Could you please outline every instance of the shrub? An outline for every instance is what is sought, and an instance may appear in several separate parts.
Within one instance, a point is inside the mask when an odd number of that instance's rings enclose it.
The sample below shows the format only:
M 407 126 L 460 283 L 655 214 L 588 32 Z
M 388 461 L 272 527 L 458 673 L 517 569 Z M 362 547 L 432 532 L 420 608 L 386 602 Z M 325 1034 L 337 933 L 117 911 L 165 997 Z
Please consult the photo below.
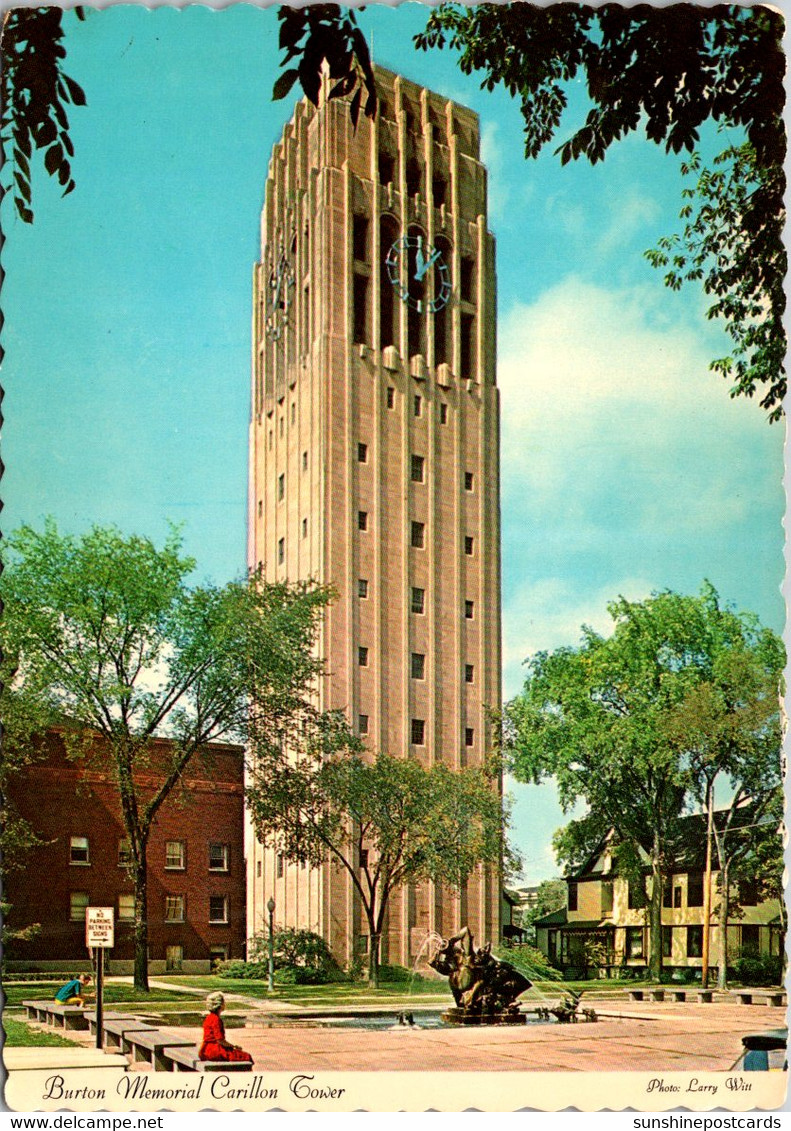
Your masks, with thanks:
M 268 979 L 268 962 L 247 962 L 235 959 L 216 962 L 214 973 L 221 977 L 241 979 L 262 980 Z
M 307 929 L 285 928 L 277 928 L 273 937 L 275 968 L 296 967 L 330 970 L 337 965 L 325 940 L 319 935 Z M 259 933 L 248 941 L 248 958 L 253 961 L 268 961 L 269 947 L 268 933 Z
M 548 958 L 538 949 L 527 944 L 519 944 L 508 948 L 505 952 L 499 955 L 502 960 L 507 962 L 533 981 L 561 981 L 561 974 L 556 968 L 552 966 Z
M 779 956 L 757 955 L 742 955 L 735 962 L 733 968 L 733 978 L 745 985 L 766 986 L 782 985 L 783 979 L 783 959 Z
M 299 966 L 287 965 L 279 968 L 276 973 L 276 982 L 285 985 L 318 985 L 325 984 L 330 981 L 330 975 L 328 971 L 318 968 Z

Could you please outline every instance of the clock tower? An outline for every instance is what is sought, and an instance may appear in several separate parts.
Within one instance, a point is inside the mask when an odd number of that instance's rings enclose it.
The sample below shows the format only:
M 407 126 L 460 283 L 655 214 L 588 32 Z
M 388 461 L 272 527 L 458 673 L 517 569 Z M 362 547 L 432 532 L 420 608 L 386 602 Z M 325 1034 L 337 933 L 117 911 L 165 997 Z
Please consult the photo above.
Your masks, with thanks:
M 487 180 L 479 155 L 479 121 L 473 112 L 384 69 L 376 68 L 379 103 L 377 118 L 351 125 L 347 101 L 321 97 L 318 109 L 302 100 L 270 159 L 261 224 L 261 258 L 254 271 L 248 563 L 272 580 L 314 579 L 332 585 L 338 596 L 326 614 L 320 645 L 328 674 L 320 689 L 322 707 L 343 709 L 368 749 L 456 767 L 480 764 L 492 750 L 490 711 L 500 703 L 499 407 L 495 376 L 495 242 L 487 226 Z M 334 867 L 302 868 L 264 850 L 248 829 L 248 935 L 264 930 L 267 899 L 275 897 L 277 922 L 318 931 L 342 963 L 365 957 L 367 931 L 351 881 Z M 433 883 L 404 888 L 393 895 L 381 943 L 381 962 L 411 966 L 430 931 L 449 937 L 467 923 L 478 940 L 499 940 L 501 876 L 481 866 L 460 893 Z

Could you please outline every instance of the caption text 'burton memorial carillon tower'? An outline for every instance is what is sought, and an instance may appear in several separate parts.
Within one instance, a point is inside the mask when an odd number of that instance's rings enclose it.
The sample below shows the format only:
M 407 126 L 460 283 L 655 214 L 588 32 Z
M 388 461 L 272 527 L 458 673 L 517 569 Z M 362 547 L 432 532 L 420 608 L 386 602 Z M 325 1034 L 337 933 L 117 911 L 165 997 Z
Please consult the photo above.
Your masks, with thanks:
M 479 763 L 492 748 L 487 710 L 500 702 L 499 420 L 495 370 L 495 244 L 486 222 L 486 171 L 479 161 L 479 122 L 475 113 L 377 67 L 378 113 L 352 129 L 347 101 L 300 102 L 271 158 L 261 223 L 261 258 L 254 275 L 249 565 L 262 564 L 266 579 L 314 579 L 331 584 L 339 595 L 326 614 L 322 643 L 328 674 L 322 685 L 322 706 L 344 709 L 369 749 L 461 766 Z M 265 930 L 267 898 L 275 896 L 278 923 L 313 929 L 325 936 L 341 963 L 365 955 L 368 942 L 352 885 L 341 869 L 291 866 L 248 837 L 248 935 Z M 449 936 L 467 922 L 478 938 L 497 939 L 500 925 L 500 878 L 493 869 L 479 868 L 460 894 L 428 883 L 395 893 L 381 942 L 381 961 L 410 965 L 429 931 Z

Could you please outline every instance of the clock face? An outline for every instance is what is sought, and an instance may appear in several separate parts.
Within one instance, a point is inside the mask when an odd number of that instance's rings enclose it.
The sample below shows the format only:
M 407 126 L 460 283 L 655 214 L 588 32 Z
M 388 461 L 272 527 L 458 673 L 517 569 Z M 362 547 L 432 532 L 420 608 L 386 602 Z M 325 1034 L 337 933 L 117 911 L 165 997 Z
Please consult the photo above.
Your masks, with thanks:
M 282 252 L 277 263 L 270 272 L 267 282 L 266 307 L 266 334 L 273 340 L 280 338 L 287 323 L 291 297 L 291 290 L 295 282 L 294 272 L 285 255 Z
M 395 241 L 387 253 L 386 264 L 389 279 L 403 301 L 418 311 L 436 312 L 447 304 L 451 293 L 450 272 L 440 250 L 431 246 L 419 234 L 402 236 Z M 406 281 L 402 283 L 402 265 Z

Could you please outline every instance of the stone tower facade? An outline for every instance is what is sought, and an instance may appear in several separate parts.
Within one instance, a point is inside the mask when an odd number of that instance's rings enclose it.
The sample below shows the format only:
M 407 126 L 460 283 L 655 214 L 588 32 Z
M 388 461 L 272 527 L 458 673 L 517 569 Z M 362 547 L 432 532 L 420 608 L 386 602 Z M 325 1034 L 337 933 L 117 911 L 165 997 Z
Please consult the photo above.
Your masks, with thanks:
M 261 223 L 261 259 L 254 271 L 249 561 L 271 579 L 313 579 L 332 584 L 339 596 L 327 613 L 321 645 L 329 674 L 321 689 L 323 707 L 344 709 L 369 748 L 459 767 L 480 763 L 492 747 L 487 709 L 500 703 L 499 408 L 495 377 L 495 249 L 487 224 L 487 174 L 479 160 L 479 126 L 475 113 L 378 67 L 379 114 L 352 129 L 347 102 L 323 99 L 317 110 L 303 99 L 271 156 Z M 276 898 L 276 921 L 321 932 L 342 963 L 367 952 L 367 929 L 349 879 L 338 868 L 305 869 L 266 853 L 248 830 L 248 934 L 264 929 L 268 897 Z M 381 943 L 381 961 L 410 965 L 429 931 L 448 936 L 467 922 L 478 939 L 497 939 L 500 927 L 500 876 L 481 867 L 461 894 L 429 884 L 405 889 L 394 897 Z

